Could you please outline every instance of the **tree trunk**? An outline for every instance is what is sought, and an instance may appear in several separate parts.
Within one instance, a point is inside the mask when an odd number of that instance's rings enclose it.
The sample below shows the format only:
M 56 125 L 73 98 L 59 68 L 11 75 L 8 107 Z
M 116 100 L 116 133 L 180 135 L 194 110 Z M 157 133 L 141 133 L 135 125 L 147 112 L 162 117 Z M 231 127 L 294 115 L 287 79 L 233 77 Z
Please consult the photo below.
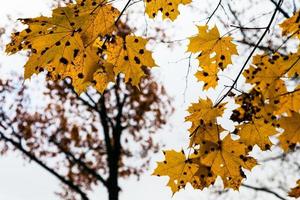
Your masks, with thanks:
M 109 200 L 118 200 L 119 198 L 119 192 L 118 181 L 112 181 L 110 185 L 109 186 L 108 190 L 109 196 Z
M 119 191 L 120 191 L 118 183 L 118 171 L 119 165 L 118 167 L 119 158 L 118 154 L 114 154 L 114 156 L 112 158 L 112 162 L 110 166 L 110 175 L 108 181 L 109 179 L 108 186 L 109 200 L 118 200 L 119 198 Z

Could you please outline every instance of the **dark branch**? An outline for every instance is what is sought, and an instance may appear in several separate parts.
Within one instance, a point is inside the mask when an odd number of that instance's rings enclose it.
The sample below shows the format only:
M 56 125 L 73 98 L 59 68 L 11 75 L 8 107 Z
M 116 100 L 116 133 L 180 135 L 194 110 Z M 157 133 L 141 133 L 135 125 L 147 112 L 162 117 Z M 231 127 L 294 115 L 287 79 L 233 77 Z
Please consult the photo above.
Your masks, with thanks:
M 66 185 L 70 187 L 73 191 L 79 194 L 83 200 L 89 200 L 89 199 L 85 193 L 81 190 L 79 186 L 75 185 L 72 181 L 66 179 L 62 176 L 60 175 L 52 169 L 45 164 L 32 154 L 23 148 L 21 144 L 17 142 L 10 138 L 6 137 L 4 133 L 2 132 L 0 132 L 0 139 L 2 139 L 11 144 L 17 149 L 27 156 L 28 158 L 32 160 L 40 166 L 51 174 L 53 175 Z
M 280 7 L 279 9 L 278 9 L 281 14 L 286 18 L 290 18 L 289 14 L 286 12 Z M 269 0 L 276 6 L 277 6 L 277 2 L 274 0 Z
M 219 2 L 214 10 L 210 16 L 209 16 L 207 21 L 206 24 L 208 24 L 211 19 L 216 12 L 220 6 L 222 2 L 222 0 L 219 0 Z
M 246 188 L 251 189 L 256 191 L 260 191 L 271 194 L 282 200 L 288 200 L 286 199 L 277 193 L 265 187 L 258 187 L 245 184 L 240 185 Z
M 85 164 L 87 163 L 85 163 L 79 159 L 76 158 L 70 151 L 66 151 L 54 138 L 50 138 L 50 142 L 51 142 L 57 146 L 66 156 L 71 158 L 73 162 L 77 163 L 83 170 L 92 175 L 104 185 L 107 187 L 107 181 L 99 174 L 93 169 L 92 169 Z
M 276 14 L 279 9 L 281 4 L 282 4 L 283 0 L 280 0 L 277 5 L 273 14 L 265 30 L 258 41 L 253 49 L 247 58 L 244 64 L 240 70 L 238 74 L 230 88 L 226 93 L 215 105 L 215 107 L 219 105 L 227 96 L 232 90 L 239 79 L 239 78 L 247 65 L 249 61 L 252 57 L 252 56 L 262 41 L 269 30 L 271 26 L 273 21 L 274 21 Z

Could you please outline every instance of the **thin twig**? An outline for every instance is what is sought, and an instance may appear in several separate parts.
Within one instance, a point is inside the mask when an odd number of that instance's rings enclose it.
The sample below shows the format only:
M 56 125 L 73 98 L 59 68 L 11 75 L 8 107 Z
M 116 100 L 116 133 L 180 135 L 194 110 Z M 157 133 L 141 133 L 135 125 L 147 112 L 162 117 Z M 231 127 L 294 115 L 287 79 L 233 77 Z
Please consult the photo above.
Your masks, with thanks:
M 208 24 L 211 19 L 218 9 L 222 2 L 222 0 L 219 0 L 219 3 L 218 4 L 210 16 L 209 16 L 207 21 L 206 24 Z
M 265 187 L 258 187 L 245 184 L 242 184 L 243 187 L 254 190 L 259 191 L 265 192 L 273 195 L 282 200 L 288 200 L 277 193 Z
M 259 40 L 256 44 L 255 46 L 247 58 L 244 64 L 238 74 L 229 90 L 226 93 L 215 105 L 215 107 L 219 105 L 227 96 L 232 90 L 239 79 L 239 78 L 244 70 L 244 69 L 247 65 L 249 61 L 252 57 L 252 56 L 269 30 L 271 26 L 273 21 L 274 21 L 276 14 L 279 9 L 281 4 L 282 4 L 283 0 L 280 0 L 277 5 L 273 14 L 265 30 L 261 36 Z

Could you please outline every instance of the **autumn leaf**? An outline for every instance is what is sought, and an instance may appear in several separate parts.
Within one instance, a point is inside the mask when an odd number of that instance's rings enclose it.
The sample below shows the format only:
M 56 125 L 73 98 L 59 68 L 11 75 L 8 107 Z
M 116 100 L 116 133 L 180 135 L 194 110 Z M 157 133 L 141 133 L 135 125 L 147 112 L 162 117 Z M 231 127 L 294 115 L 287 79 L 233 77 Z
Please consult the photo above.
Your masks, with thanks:
M 286 36 L 287 35 L 292 35 L 294 37 L 298 37 L 300 40 L 300 28 L 299 30 L 300 22 L 300 10 L 299 10 L 291 17 L 285 20 L 283 23 L 279 24 L 279 25 L 282 29 L 282 35 Z
M 156 17 L 158 12 L 161 12 L 164 20 L 165 19 L 167 18 L 173 21 L 175 20 L 180 13 L 179 12 L 178 8 L 180 4 L 184 5 L 188 4 L 192 2 L 192 0 L 144 0 L 145 4 L 145 11 L 150 18 L 154 18 Z
M 242 124 L 237 127 L 239 131 L 238 134 L 240 137 L 240 141 L 244 143 L 250 151 L 255 145 L 259 146 L 261 150 L 269 150 L 272 145 L 271 141 L 270 141 L 269 137 L 277 133 L 276 128 L 277 127 L 272 126 L 267 120 L 261 119 L 257 119 L 259 120 L 254 120 L 248 123 Z
M 281 106 L 276 110 L 275 111 L 276 114 L 282 114 L 284 113 L 288 115 L 289 116 L 291 116 L 292 112 L 299 112 L 300 110 L 300 86 L 299 86 L 292 91 L 277 95 L 280 97 L 278 98 L 277 98 Z
M 223 112 L 224 112 L 226 103 L 223 103 L 219 105 L 216 107 L 214 107 L 212 102 L 210 99 L 202 100 L 204 99 L 199 99 L 198 103 L 192 103 L 192 104 L 188 109 L 187 111 L 191 114 L 184 119 L 187 121 L 189 121 L 194 123 L 198 125 L 205 123 L 214 122 L 216 121 L 216 118 L 222 116 Z
M 218 84 L 219 76 L 218 78 L 217 72 L 218 74 L 218 69 L 216 65 L 214 63 L 210 63 L 210 65 L 203 65 L 201 66 L 202 70 L 196 72 L 195 77 L 196 77 L 198 81 L 202 81 L 204 82 L 204 86 L 203 88 L 204 90 L 208 90 L 210 88 L 215 88 Z
M 290 197 L 299 198 L 300 196 L 300 180 L 297 181 L 297 186 L 291 189 L 288 194 Z
M 141 77 L 145 76 L 144 69 L 155 67 L 155 63 L 153 59 L 150 51 L 146 49 L 147 40 L 141 37 L 133 36 L 128 36 L 124 39 L 118 36 L 112 40 L 113 42 L 108 43 L 105 51 L 107 55 L 106 61 L 110 63 L 114 66 L 114 70 L 115 74 L 121 73 L 125 74 L 125 82 L 131 82 L 131 84 L 138 87 Z M 99 42 L 99 48 L 103 45 Z
M 93 42 L 97 37 L 109 34 L 113 31 L 114 27 L 115 18 L 119 15 L 119 11 L 103 0 L 78 0 L 76 4 L 69 4 L 65 7 L 60 7 L 53 10 L 52 17 L 39 17 L 31 19 L 22 19 L 21 21 L 29 27 L 24 30 L 13 34 L 11 43 L 7 45 L 6 53 L 15 53 L 21 50 L 30 50 L 29 58 L 25 66 L 25 78 L 30 78 L 33 74 L 48 70 L 48 77 L 55 80 L 70 77 L 75 90 L 79 93 L 85 91 L 87 86 L 91 85 L 93 81 L 94 73 L 101 68 L 99 56 L 97 54 L 97 49 L 92 46 Z
M 280 127 L 284 129 L 284 132 L 279 136 L 280 144 L 282 148 L 284 151 L 293 150 L 295 147 L 300 141 L 300 114 L 296 112 L 292 112 L 291 116 L 289 117 L 282 117 L 279 121 Z
M 223 140 L 219 139 L 220 140 L 216 142 L 208 141 L 203 141 L 200 147 L 199 158 L 201 164 L 211 167 L 212 172 L 216 175 L 221 177 L 223 181 L 225 188 L 233 188 L 237 191 L 245 175 L 242 169 L 251 170 L 257 164 L 255 159 L 247 155 L 248 149 L 247 151 L 247 146 L 242 143 L 238 141 L 232 140 L 229 133 Z
M 215 123 L 209 122 L 211 123 L 203 124 L 193 124 L 189 130 L 190 134 L 190 147 L 197 145 L 202 144 L 203 141 L 208 141 L 217 142 L 219 139 L 219 134 L 223 132 L 224 130 L 221 126 Z
M 207 25 L 203 26 L 198 26 L 198 35 L 190 38 L 189 37 L 190 43 L 188 47 L 188 51 L 194 53 L 201 53 L 198 57 L 199 62 L 201 67 L 203 65 L 209 66 L 211 64 L 212 60 L 219 69 L 225 69 L 228 65 L 232 63 L 231 59 L 232 55 L 238 55 L 236 45 L 232 43 L 232 37 L 228 36 L 221 37 L 217 27 L 215 26 L 209 30 Z
M 116 19 L 121 13 L 115 8 L 106 0 L 77 0 L 77 4 L 72 7 L 75 18 L 76 19 L 74 23 L 79 25 L 82 30 L 82 38 L 86 46 L 92 45 L 95 40 L 100 36 L 104 37 L 105 36 L 112 33 L 115 29 L 115 23 Z
M 185 187 L 187 183 L 193 183 L 193 181 L 195 185 L 199 184 L 199 182 L 195 177 L 195 175 L 199 169 L 199 167 L 195 164 L 191 163 L 186 157 L 183 151 L 181 152 L 177 152 L 173 150 L 169 151 L 164 151 L 165 156 L 165 160 L 163 162 L 159 162 L 157 163 L 157 167 L 153 173 L 153 175 L 162 176 L 167 176 L 169 177 L 169 181 L 167 185 L 171 188 L 172 192 L 174 193 L 181 189 Z
M 29 59 L 25 65 L 25 78 L 30 78 L 32 74 L 46 70 L 50 71 L 54 71 L 56 76 L 63 76 L 68 65 L 72 65 L 72 61 L 79 55 L 79 53 L 84 51 L 84 44 L 76 27 L 72 27 L 67 21 L 66 17 L 61 16 L 57 17 L 49 18 L 44 17 L 40 17 L 33 19 L 24 19 L 21 21 L 29 27 L 21 32 L 17 32 L 12 35 L 12 42 L 7 45 L 6 52 L 11 53 L 15 53 L 20 50 L 24 49 L 25 50 L 30 49 L 31 53 Z M 59 8 L 65 12 L 71 12 L 69 8 Z
M 287 72 L 287 70 L 290 66 L 285 63 L 284 60 L 285 58 L 277 54 L 275 54 L 270 57 L 267 55 L 257 55 L 253 57 L 253 63 L 249 69 L 245 70 L 243 74 L 246 78 L 246 82 L 255 85 L 255 88 L 263 94 L 265 98 L 272 98 L 275 94 L 279 93 L 283 93 L 287 92 L 284 81 L 280 78 L 283 78 Z

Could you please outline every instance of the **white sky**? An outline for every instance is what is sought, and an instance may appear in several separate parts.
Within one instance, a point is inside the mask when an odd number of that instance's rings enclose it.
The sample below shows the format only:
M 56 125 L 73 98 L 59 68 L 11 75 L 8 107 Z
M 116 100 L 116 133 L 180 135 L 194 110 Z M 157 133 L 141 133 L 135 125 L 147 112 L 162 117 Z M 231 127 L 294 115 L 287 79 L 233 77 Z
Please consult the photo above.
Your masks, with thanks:
M 185 49 L 181 47 L 171 51 L 167 49 L 162 45 L 155 45 L 154 55 L 156 62 L 160 67 L 154 70 L 156 75 L 164 82 L 170 95 L 176 99 L 175 104 L 176 112 L 169 123 L 173 126 L 172 133 L 168 130 L 162 131 L 161 136 L 161 141 L 166 144 L 167 148 L 174 148 L 178 149 L 186 147 L 188 142 L 188 136 L 187 132 L 188 124 L 184 124 L 185 111 L 190 102 L 196 101 L 200 96 L 201 84 L 196 83 L 193 75 L 196 68 L 195 65 L 191 70 L 188 87 L 185 97 L 183 97 L 185 86 L 185 79 L 188 63 L 186 59 Z M 53 193 L 59 190 L 59 181 L 35 164 L 29 164 L 18 154 L 9 154 L 8 156 L 0 157 L 0 200 L 51 200 L 58 199 Z M 161 200 L 208 199 L 208 191 L 196 191 L 188 187 L 187 189 L 178 193 L 172 198 L 170 189 L 165 186 L 167 182 L 167 178 L 160 178 L 151 176 L 155 162 L 162 158 L 161 154 L 153 157 L 150 171 L 143 175 L 139 182 L 134 178 L 120 183 L 123 190 L 119 200 L 151 200 L 156 199 Z M 0 15 L 0 27 L 7 23 L 6 16 L 8 13 L 14 19 L 22 17 L 34 17 L 42 13 L 50 13 L 49 4 L 52 0 L 1 0 Z M 174 25 L 176 29 L 176 38 L 181 39 L 196 33 L 196 28 L 193 19 L 201 20 L 206 16 L 200 13 L 192 14 L 188 8 L 182 8 L 182 16 L 180 16 Z M 17 56 L 7 57 L 0 53 L 1 73 L 15 69 L 21 70 L 25 61 L 25 57 Z M 106 199 L 106 192 L 102 187 L 95 189 L 95 193 L 90 195 L 94 199 Z M 231 193 L 231 197 L 237 199 L 244 195 L 247 195 L 247 189 L 241 189 L 241 195 L 237 192 Z M 209 1 L 212 5 L 216 5 L 218 1 Z M 201 3 L 202 10 L 204 10 L 204 3 Z M 260 170 L 258 166 L 253 173 Z M 261 195 L 262 199 L 265 197 L 273 197 Z M 232 73 L 229 69 L 228 73 Z M 250 183 L 252 178 L 249 178 Z

